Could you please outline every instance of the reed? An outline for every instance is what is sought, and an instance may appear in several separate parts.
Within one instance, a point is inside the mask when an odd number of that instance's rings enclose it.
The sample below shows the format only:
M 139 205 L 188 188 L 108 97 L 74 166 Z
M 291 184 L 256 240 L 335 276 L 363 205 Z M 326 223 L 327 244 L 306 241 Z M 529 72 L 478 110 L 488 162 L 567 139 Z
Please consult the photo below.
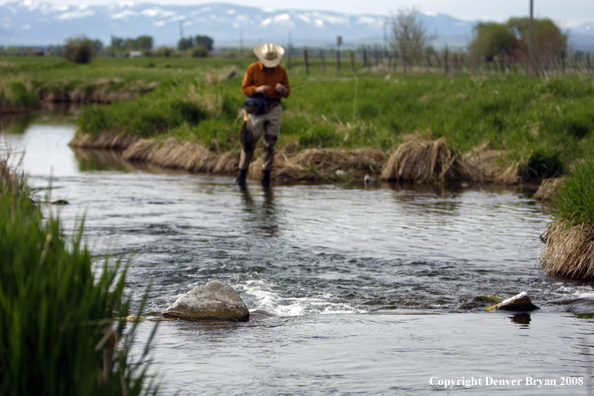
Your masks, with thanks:
M 150 339 L 138 361 L 131 361 L 130 350 L 136 331 L 137 322 L 127 329 L 125 319 L 130 309 L 130 300 L 123 297 L 127 267 L 118 262 L 113 265 L 106 260 L 100 275 L 95 275 L 91 268 L 92 256 L 82 244 L 82 223 L 72 238 L 65 239 L 59 220 L 53 216 L 45 218 L 27 194 L 20 193 L 18 185 L 9 181 L 15 177 L 4 155 L 0 165 L 1 184 L 0 191 L 0 306 L 0 394 L 10 396 L 27 395 L 133 395 L 156 393 L 157 387 L 147 374 L 146 360 Z
M 388 181 L 421 182 L 427 181 L 432 178 L 443 181 L 450 170 L 454 159 L 443 137 L 434 141 L 418 136 L 412 136 L 410 140 L 399 146 L 389 159 L 381 174 L 381 178 Z

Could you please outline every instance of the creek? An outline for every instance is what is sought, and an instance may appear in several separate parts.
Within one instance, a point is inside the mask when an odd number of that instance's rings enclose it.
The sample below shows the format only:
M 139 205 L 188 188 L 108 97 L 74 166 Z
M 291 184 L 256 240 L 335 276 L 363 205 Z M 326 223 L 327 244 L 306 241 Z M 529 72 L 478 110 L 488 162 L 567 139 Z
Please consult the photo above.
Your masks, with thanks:
M 52 207 L 70 234 L 84 218 L 86 240 L 99 268 L 106 256 L 131 260 L 127 289 L 137 307 L 149 282 L 151 286 L 147 311 L 161 311 L 193 287 L 216 278 L 236 288 L 252 313 L 251 322 L 239 324 L 207 324 L 170 321 L 160 322 L 151 355 L 151 370 L 160 378 L 162 394 L 238 395 L 423 394 L 464 389 L 469 394 L 592 394 L 593 327 L 594 295 L 591 284 L 548 277 L 534 267 L 543 245 L 539 238 L 551 220 L 544 207 L 520 189 L 491 186 L 416 186 L 375 183 L 274 185 L 268 191 L 252 180 L 243 191 L 228 177 L 190 174 L 121 162 L 115 152 L 73 152 L 67 145 L 75 132 L 71 120 L 49 123 L 39 119 L 14 132 L 5 132 L 3 142 L 23 154 L 22 167 L 30 185 L 53 200 L 65 200 L 70 204 Z M 460 303 L 478 295 L 511 296 L 525 290 L 541 309 L 530 313 L 467 311 L 459 309 Z M 147 337 L 155 323 L 145 321 L 139 328 L 139 341 Z

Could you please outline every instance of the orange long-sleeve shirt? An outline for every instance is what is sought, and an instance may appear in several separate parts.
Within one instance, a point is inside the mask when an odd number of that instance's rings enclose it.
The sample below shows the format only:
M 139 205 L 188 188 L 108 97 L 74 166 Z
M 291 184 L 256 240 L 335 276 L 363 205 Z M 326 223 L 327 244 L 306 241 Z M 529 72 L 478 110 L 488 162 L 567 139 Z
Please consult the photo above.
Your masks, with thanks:
M 278 64 L 274 69 L 265 68 L 262 63 L 259 61 L 249 65 L 243 79 L 241 88 L 244 95 L 249 96 L 253 96 L 257 87 L 264 85 L 268 85 L 272 88 L 264 94 L 272 98 L 281 99 L 281 97 L 288 97 L 290 93 L 290 88 L 287 73 L 284 67 Z M 275 87 L 277 83 L 284 85 L 287 91 L 285 95 L 282 95 L 275 90 Z

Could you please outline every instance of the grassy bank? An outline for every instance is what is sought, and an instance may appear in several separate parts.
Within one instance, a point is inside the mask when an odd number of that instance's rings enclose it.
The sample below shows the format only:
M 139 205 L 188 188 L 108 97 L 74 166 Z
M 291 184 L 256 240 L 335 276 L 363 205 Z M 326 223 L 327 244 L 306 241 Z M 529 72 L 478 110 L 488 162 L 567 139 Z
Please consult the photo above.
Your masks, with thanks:
M 91 269 L 91 255 L 82 244 L 82 227 L 73 238 L 65 240 L 59 220 L 54 217 L 45 218 L 26 190 L 24 182 L 10 167 L 5 152 L 0 155 L 0 301 L 0 395 L 138 395 L 143 392 L 152 393 L 154 389 L 146 377 L 145 365 L 130 361 L 129 350 L 134 337 L 136 323 L 126 330 L 125 318 L 129 309 L 129 302 L 123 297 L 126 271 L 124 266 L 106 263 L 99 277 Z
M 577 75 L 541 78 L 512 74 L 460 74 L 448 77 L 441 74 L 372 73 L 364 70 L 353 73 L 346 67 L 340 72 L 330 68 L 324 73 L 317 67 L 306 73 L 303 66 L 295 59 L 289 74 L 293 89 L 290 98 L 284 102 L 284 120 L 278 147 L 293 150 L 329 148 L 350 149 L 372 147 L 391 153 L 411 134 L 435 140 L 444 138 L 453 154 L 471 152 L 480 146 L 483 151 L 498 151 L 497 164 L 500 169 L 514 169 L 520 182 L 561 174 L 575 161 L 593 155 L 594 105 L 594 76 Z M 79 115 L 79 130 L 96 135 L 107 131 L 127 133 L 146 138 L 154 137 L 161 141 L 171 138 L 199 143 L 220 153 L 239 149 L 237 134 L 240 122 L 236 116 L 244 98 L 239 89 L 242 74 L 250 59 L 178 59 L 164 58 L 120 59 L 98 58 L 90 65 L 71 65 L 59 60 L 44 60 L 49 66 L 43 69 L 28 65 L 26 60 L 15 61 L 9 69 L 26 76 L 34 91 L 59 83 L 80 86 L 101 80 L 111 81 L 111 89 L 126 91 L 125 87 L 154 85 L 129 101 L 107 106 L 87 106 Z M 227 78 L 235 70 L 237 77 Z
M 556 187 L 555 195 L 552 197 L 551 210 L 554 220 L 544 236 L 546 244 L 539 261 L 541 268 L 546 272 L 552 275 L 576 279 L 594 279 L 594 162 L 590 159 L 577 163 L 574 170 Z

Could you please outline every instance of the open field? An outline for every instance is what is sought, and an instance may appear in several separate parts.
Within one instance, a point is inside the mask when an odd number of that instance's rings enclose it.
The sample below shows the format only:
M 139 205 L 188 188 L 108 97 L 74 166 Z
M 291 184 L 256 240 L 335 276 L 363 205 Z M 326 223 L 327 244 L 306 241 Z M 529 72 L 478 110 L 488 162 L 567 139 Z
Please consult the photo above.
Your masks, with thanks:
M 498 161 L 501 169 L 513 168 L 521 170 L 523 180 L 539 179 L 561 173 L 577 160 L 592 157 L 594 149 L 592 132 L 594 128 L 594 76 L 587 74 L 540 78 L 518 74 L 460 73 L 454 76 L 426 73 L 371 72 L 365 69 L 352 73 L 347 60 L 340 72 L 329 66 L 324 74 L 316 65 L 307 74 L 302 62 L 293 58 L 289 75 L 292 87 L 292 94 L 284 103 L 284 119 L 278 149 L 300 150 L 311 148 L 379 148 L 388 155 L 412 134 L 431 139 L 444 138 L 453 153 L 468 153 L 477 148 L 499 152 Z M 0 70 L 6 78 L 1 89 L 5 92 L 17 91 L 32 103 L 30 92 L 47 101 L 49 92 L 65 98 L 76 90 L 81 101 L 103 102 L 122 101 L 108 105 L 88 105 L 79 113 L 80 131 L 95 134 L 110 131 L 163 139 L 169 137 L 203 144 L 218 152 L 239 150 L 237 135 L 240 125 L 238 111 L 244 98 L 240 91 L 241 75 L 252 59 L 97 58 L 89 65 L 74 65 L 57 58 L 15 58 L 4 58 L 0 63 Z M 23 98 L 12 103 L 29 103 Z M 11 94 L 3 94 L 5 103 Z

